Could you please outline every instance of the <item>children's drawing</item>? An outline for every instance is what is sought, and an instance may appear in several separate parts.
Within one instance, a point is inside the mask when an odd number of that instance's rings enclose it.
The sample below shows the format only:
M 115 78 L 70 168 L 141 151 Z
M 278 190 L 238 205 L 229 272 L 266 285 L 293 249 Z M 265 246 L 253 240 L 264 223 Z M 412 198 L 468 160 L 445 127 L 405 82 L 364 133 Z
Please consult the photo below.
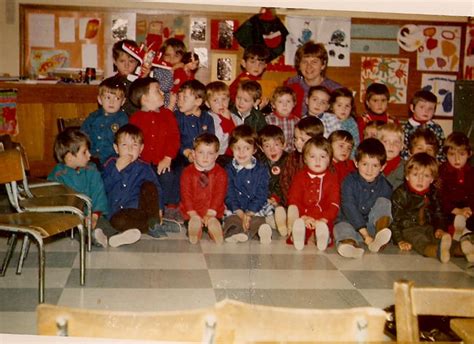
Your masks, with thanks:
M 238 21 L 234 20 L 211 20 L 211 49 L 228 50 L 238 50 L 238 44 L 234 36 L 234 32 L 238 26 Z
M 366 56 L 361 58 L 361 74 L 360 99 L 361 103 L 364 103 L 366 87 L 375 82 L 385 84 L 388 88 L 390 92 L 390 102 L 398 104 L 406 104 L 409 63 L 409 59 L 402 58 L 372 57 Z
M 428 26 L 419 26 L 424 36 L 424 44 L 418 48 L 417 61 L 417 69 L 423 71 L 435 71 L 456 72 L 459 70 L 461 35 L 461 27 L 455 26 L 437 26 L 432 25 Z
M 69 57 L 69 52 L 65 50 L 55 50 L 31 49 L 30 60 L 31 65 L 30 70 L 30 75 L 46 75 L 51 72 L 58 68 L 69 67 L 70 58 Z
M 298 47 L 311 40 L 317 43 L 323 43 L 327 49 L 329 57 L 328 66 L 350 66 L 350 57 L 351 23 L 350 18 L 338 18 L 322 17 L 318 18 L 300 17 L 286 16 L 286 27 L 290 33 L 287 37 L 285 49 L 285 58 L 286 64 L 294 64 L 294 56 Z
M 422 31 L 419 26 L 412 24 L 407 24 L 400 28 L 397 37 L 397 41 L 400 47 L 404 50 L 410 52 L 414 52 L 423 45 L 425 40 Z
M 190 21 L 190 42 L 193 43 L 205 43 L 206 41 L 207 23 L 207 18 L 203 17 L 204 18 L 191 18 Z
M 435 116 L 446 116 L 453 117 L 453 107 L 454 93 L 456 77 L 455 75 L 437 74 L 422 74 L 422 78 L 421 83 L 422 89 L 429 91 L 436 95 L 438 100 Z
M 466 31 L 466 40 L 465 38 L 466 46 L 464 60 L 464 68 L 463 79 L 470 80 L 474 80 L 474 24 L 472 24 L 467 26 Z
M 0 135 L 8 134 L 13 136 L 18 134 L 18 125 L 17 120 L 16 107 L 17 91 L 10 89 L 0 89 Z

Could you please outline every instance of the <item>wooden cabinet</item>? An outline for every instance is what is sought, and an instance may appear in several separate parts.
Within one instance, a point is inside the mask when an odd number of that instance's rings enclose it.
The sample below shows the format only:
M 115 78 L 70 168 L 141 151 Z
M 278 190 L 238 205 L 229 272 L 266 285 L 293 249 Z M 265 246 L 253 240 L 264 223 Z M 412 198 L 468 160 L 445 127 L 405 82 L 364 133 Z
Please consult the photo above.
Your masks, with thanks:
M 85 117 L 91 112 L 97 110 L 97 97 L 98 87 L 93 85 L 41 84 L 9 83 L 0 83 L 0 88 L 17 89 L 17 117 L 19 129 L 18 135 L 14 136 L 13 140 L 22 144 L 26 150 L 30 164 L 30 172 L 32 176 L 46 176 L 55 165 L 53 150 L 54 139 L 57 134 L 57 118 Z

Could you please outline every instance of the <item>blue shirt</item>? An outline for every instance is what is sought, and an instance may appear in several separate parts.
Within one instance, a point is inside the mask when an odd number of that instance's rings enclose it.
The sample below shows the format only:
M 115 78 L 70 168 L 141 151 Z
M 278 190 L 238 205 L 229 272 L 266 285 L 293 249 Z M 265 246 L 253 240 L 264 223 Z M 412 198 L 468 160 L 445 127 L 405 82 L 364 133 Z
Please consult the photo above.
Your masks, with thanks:
M 215 135 L 214 119 L 205 111 L 201 111 L 201 115 L 199 117 L 194 115 L 186 115 L 178 110 L 175 111 L 176 120 L 177 120 L 180 132 L 180 139 L 181 143 L 179 153 L 182 155 L 184 150 L 189 149 L 193 149 L 193 142 L 196 137 L 203 133 L 207 132 Z
M 128 116 L 123 110 L 112 114 L 105 114 L 103 108 L 100 108 L 96 111 L 91 113 L 83 123 L 81 127 L 81 131 L 85 132 L 89 137 L 91 141 L 91 150 L 90 148 L 91 155 L 99 158 L 101 164 L 104 164 L 109 157 L 116 156 L 113 146 L 115 133 L 117 132 L 119 128 L 128 123 Z

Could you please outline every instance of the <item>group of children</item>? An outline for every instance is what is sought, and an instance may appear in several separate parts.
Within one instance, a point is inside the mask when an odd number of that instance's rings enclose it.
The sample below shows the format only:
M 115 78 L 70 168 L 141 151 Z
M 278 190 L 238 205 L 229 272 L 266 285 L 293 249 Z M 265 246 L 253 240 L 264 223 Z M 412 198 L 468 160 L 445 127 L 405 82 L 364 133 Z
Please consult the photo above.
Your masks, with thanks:
M 370 252 L 379 252 L 392 240 L 402 250 L 414 250 L 423 255 L 447 262 L 451 255 L 464 255 L 470 263 L 474 261 L 474 244 L 471 232 L 474 195 L 474 174 L 467 162 L 472 153 L 467 136 L 455 131 L 445 140 L 441 127 L 432 120 L 437 102 L 436 96 L 425 90 L 417 91 L 410 104 L 411 116 L 403 126 L 387 112 L 390 95 L 386 85 L 375 83 L 367 87 L 365 102 L 368 112 L 356 117 L 352 91 L 324 77 L 328 56 L 323 45 L 309 42 L 298 49 L 294 60 L 298 75 L 281 86 L 274 87 L 268 100 L 268 83 L 260 82 L 270 55 L 264 46 L 252 46 L 246 50 L 242 64 L 244 71 L 230 88 L 223 82 L 213 81 L 206 86 L 191 76 L 183 82 L 176 70 L 184 67 L 182 45 L 164 43 L 163 57 L 173 71 L 176 86 L 167 101 L 160 77 L 149 77 L 154 68 L 146 68 L 132 83 L 123 82 L 143 60 L 129 61 L 139 53 L 130 55 L 130 42 L 117 43 L 113 55 L 119 74 L 102 82 L 98 88 L 100 109 L 90 115 L 79 130 L 69 129 L 59 134 L 55 143 L 55 154 L 59 163 L 48 177 L 91 197 L 93 204 L 93 238 L 98 245 L 115 247 L 136 242 L 143 232 L 158 238 L 180 230 L 180 222 L 184 223 L 190 243 L 198 243 L 204 230 L 215 243 L 231 242 L 236 243 L 258 238 L 262 244 L 269 244 L 276 231 L 299 251 L 314 236 L 317 249 L 323 251 L 332 244 L 343 257 L 361 258 L 366 245 Z M 127 115 L 124 105 L 128 102 L 137 109 Z M 91 156 L 97 160 L 97 166 L 89 161 Z M 267 113 L 260 111 L 265 106 L 271 110 Z M 448 232 L 451 227 L 455 240 Z

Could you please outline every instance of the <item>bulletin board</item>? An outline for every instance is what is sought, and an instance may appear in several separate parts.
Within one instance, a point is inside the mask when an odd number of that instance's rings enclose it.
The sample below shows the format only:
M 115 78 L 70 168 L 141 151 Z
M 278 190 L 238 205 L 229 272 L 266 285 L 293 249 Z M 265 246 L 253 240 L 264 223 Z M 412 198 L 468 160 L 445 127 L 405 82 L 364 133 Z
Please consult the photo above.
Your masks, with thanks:
M 311 16 L 294 18 L 290 12 L 278 15 L 297 41 L 310 38 L 324 43 L 331 56 L 326 76 L 353 90 L 355 94 L 357 114 L 365 111 L 364 90 L 369 83 L 377 81 L 387 83 L 391 92 L 390 113 L 402 119 L 408 117 L 408 105 L 415 92 L 423 87 L 430 90 L 437 95 L 439 100 L 436 117 L 452 119 L 454 106 L 454 85 L 457 80 L 469 78 L 468 70 L 474 70 L 474 43 L 466 43 L 469 39 L 468 23 L 458 22 L 363 18 L 335 18 Z M 83 50 L 93 45 L 97 45 L 97 68 L 105 70 L 105 76 L 111 75 L 111 52 L 114 41 L 110 34 L 113 16 L 119 20 L 127 20 L 133 17 L 133 37 L 128 37 L 142 43 L 160 45 L 166 38 L 173 37 L 182 39 L 189 50 L 198 53 L 201 63 L 196 78 L 205 84 L 216 79 L 229 83 L 241 72 L 240 63 L 243 51 L 232 36 L 233 31 L 255 14 L 193 11 L 143 10 L 54 6 L 20 5 L 22 42 L 21 75 L 30 75 L 35 60 L 42 56 L 45 64 L 60 63 L 65 60 L 64 54 L 68 54 L 66 67 L 84 68 Z M 282 83 L 296 72 L 291 64 L 287 65 L 283 54 L 269 64 L 263 78 Z M 330 28 L 337 20 L 345 25 L 347 38 L 345 42 L 338 30 Z M 54 36 L 47 42 L 36 34 L 38 29 L 54 31 Z M 65 41 L 63 31 L 65 24 L 73 28 L 74 41 Z M 87 30 L 92 19 L 92 29 Z M 95 33 L 94 23 L 99 24 Z M 325 27 L 330 27 L 324 32 L 320 29 Z M 32 15 L 39 23 L 31 20 Z

